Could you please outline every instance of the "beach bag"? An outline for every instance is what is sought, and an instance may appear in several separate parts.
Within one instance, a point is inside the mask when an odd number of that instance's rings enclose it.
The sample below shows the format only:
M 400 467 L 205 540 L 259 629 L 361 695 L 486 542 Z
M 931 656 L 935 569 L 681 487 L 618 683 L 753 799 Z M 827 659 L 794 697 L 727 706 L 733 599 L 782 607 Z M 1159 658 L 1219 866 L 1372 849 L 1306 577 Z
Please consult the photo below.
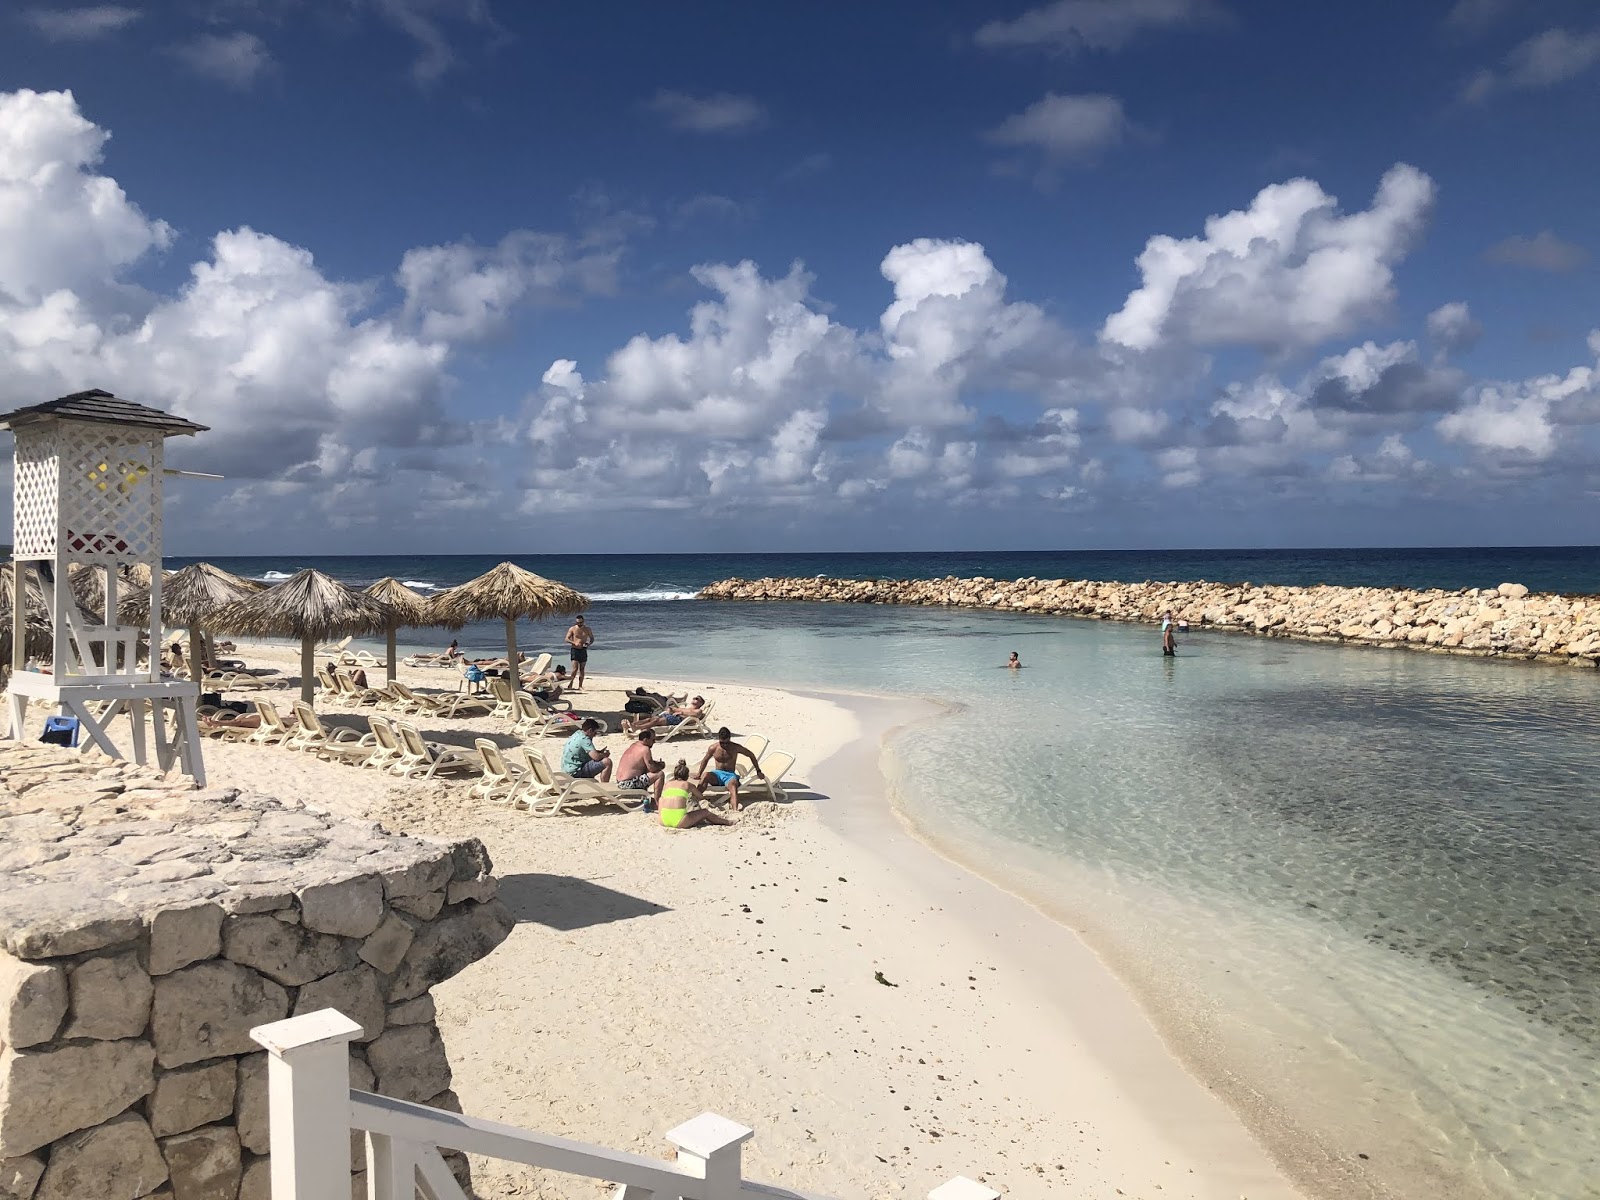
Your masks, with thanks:
M 626 701 L 624 708 L 626 712 L 637 714 L 653 714 L 656 710 L 656 706 L 645 699 L 639 698 L 631 698 Z
M 201 705 L 205 705 L 213 707 L 222 707 L 222 692 L 205 692 L 200 695 L 199 701 Z
M 470 664 L 466 667 L 465 676 L 469 682 L 478 683 L 485 682 L 486 678 L 485 674 L 481 668 L 475 664 Z

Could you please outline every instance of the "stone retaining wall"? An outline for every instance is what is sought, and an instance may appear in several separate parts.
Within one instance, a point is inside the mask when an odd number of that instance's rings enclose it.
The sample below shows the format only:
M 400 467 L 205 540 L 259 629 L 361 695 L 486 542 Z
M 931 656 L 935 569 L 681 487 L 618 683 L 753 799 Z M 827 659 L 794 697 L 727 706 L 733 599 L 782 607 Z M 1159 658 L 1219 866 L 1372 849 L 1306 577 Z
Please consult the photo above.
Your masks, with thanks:
M 1038 579 L 842 580 L 823 578 L 730 579 L 711 584 L 699 593 L 701 599 L 804 601 L 953 606 L 1156 623 L 1167 610 L 1192 625 L 1274 636 L 1486 656 L 1512 657 L 1595 668 L 1600 656 L 1600 598 L 1533 594 L 1523 585 L 1508 582 L 1495 589 L 1457 591 L 1173 582 L 1129 583 Z
M 352 1055 L 353 1085 L 459 1112 L 429 989 L 495 948 L 512 927 L 481 842 L 443 843 L 390 835 L 372 822 L 342 822 L 309 807 L 230 789 L 202 791 L 164 783 L 148 769 L 36 744 L 0 744 L 0 1152 L 0 1200 L 268 1200 L 266 1054 L 247 1037 L 251 1026 L 334 1006 L 364 1027 Z M 364 1176 L 355 1174 L 356 1195 L 365 1197 Z M 363 1164 L 353 1139 L 352 1171 Z

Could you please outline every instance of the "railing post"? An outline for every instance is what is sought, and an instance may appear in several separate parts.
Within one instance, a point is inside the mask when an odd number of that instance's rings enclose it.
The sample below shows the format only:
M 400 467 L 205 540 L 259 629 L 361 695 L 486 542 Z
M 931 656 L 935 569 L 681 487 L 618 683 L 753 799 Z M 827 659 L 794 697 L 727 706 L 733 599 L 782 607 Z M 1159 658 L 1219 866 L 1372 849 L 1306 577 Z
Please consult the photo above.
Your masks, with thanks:
M 705 1113 L 669 1131 L 665 1136 L 677 1149 L 677 1164 L 685 1173 L 705 1179 L 707 1200 L 738 1200 L 742 1192 L 741 1145 L 753 1136 L 754 1130 L 715 1114 Z
M 272 1200 L 348 1200 L 350 1193 L 350 1135 L 351 1119 L 348 1043 L 362 1032 L 360 1025 L 330 1008 L 253 1028 L 249 1035 L 269 1052 L 268 1075 Z
M 1001 1193 L 985 1185 L 964 1176 L 959 1176 L 932 1190 L 928 1195 L 928 1200 L 1000 1200 Z

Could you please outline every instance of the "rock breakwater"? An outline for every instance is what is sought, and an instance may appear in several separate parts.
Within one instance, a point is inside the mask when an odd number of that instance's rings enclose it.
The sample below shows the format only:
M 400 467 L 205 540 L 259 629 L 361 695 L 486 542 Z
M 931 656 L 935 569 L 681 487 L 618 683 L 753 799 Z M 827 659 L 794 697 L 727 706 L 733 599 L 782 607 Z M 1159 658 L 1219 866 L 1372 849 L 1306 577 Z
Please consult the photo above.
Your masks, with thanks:
M 821 577 L 718 580 L 698 593 L 701 599 L 945 606 L 1138 622 L 1158 622 L 1167 611 L 1188 626 L 1306 640 L 1532 660 L 1594 668 L 1600 660 L 1600 598 L 1534 594 L 1521 584 L 1458 591 L 1180 582 L 1127 583 L 1083 580 L 956 578 L 921 580 L 848 580 Z

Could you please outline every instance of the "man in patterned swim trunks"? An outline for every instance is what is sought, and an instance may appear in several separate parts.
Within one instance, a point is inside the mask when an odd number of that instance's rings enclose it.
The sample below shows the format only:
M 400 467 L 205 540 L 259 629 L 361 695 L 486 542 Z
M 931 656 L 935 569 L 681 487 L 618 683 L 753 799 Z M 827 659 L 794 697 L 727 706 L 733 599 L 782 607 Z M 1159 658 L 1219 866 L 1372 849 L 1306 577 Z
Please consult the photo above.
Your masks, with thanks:
M 565 640 L 570 648 L 570 659 L 572 666 L 572 690 L 581 690 L 585 680 L 588 651 L 594 640 L 592 630 L 587 626 L 584 616 L 580 614 L 574 618 L 574 624 L 566 631 Z
M 652 750 L 656 740 L 653 730 L 646 729 L 622 754 L 617 766 L 617 787 L 631 790 L 647 790 L 651 793 L 652 803 L 659 803 L 665 777 L 666 763 L 653 759 Z

